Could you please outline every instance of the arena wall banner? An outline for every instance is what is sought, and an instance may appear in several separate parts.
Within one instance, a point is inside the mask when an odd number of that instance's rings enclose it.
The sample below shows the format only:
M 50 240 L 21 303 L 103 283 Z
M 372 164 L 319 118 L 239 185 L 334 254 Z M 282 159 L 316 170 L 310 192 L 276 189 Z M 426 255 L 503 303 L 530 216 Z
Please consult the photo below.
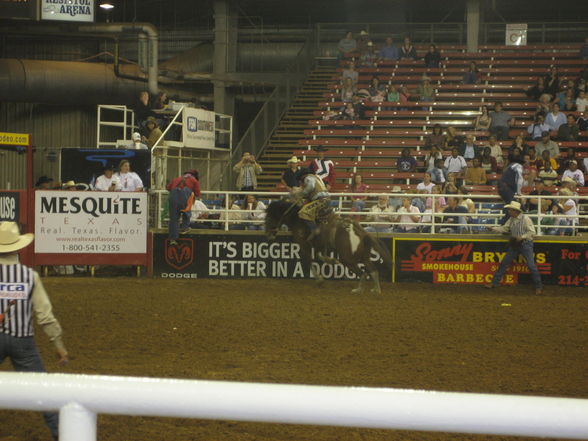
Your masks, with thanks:
M 94 12 L 95 4 L 94 0 L 41 0 L 41 20 L 54 20 L 80 22 L 94 22 Z
M 131 166 L 131 170 L 139 175 L 146 189 L 150 187 L 150 179 L 151 157 L 149 150 L 105 149 L 91 149 L 63 148 L 61 151 L 61 168 L 60 166 L 61 180 L 64 182 L 71 180 L 93 186 L 97 178 L 103 174 L 103 168 L 108 165 L 112 165 L 117 169 L 121 160 L 128 160 Z
M 71 254 L 82 253 L 119 255 L 127 253 L 132 254 L 145 254 L 147 250 L 147 193 L 61 191 L 36 191 L 35 196 L 35 253 L 48 253 Z
M 393 248 L 395 263 L 393 281 L 400 282 L 418 281 L 445 284 L 484 284 L 490 282 L 494 273 L 505 255 L 507 247 L 505 240 L 497 239 L 435 239 L 393 238 Z M 588 243 L 584 242 L 536 240 L 534 247 L 537 265 L 545 284 L 572 286 L 588 286 L 587 266 L 588 250 Z M 530 273 L 523 258 L 519 257 L 504 276 L 503 283 L 512 285 L 517 284 L 532 284 Z
M 198 109 L 185 107 L 183 111 L 183 142 L 186 147 L 211 149 L 215 147 L 215 112 Z
M 19 192 L 0 191 L 0 221 L 5 221 L 20 222 L 20 196 Z
M 300 247 L 288 236 L 278 236 L 275 242 L 270 243 L 264 235 L 226 234 L 210 235 L 206 234 L 180 236 L 177 245 L 170 245 L 167 234 L 155 234 L 153 247 L 154 259 L 154 276 L 166 278 L 243 278 L 247 277 L 272 278 L 286 278 L 299 279 L 310 278 L 310 267 L 302 264 L 299 254 Z M 340 264 L 315 264 L 314 265 L 326 279 L 353 280 L 355 276 Z M 380 280 L 390 281 L 392 269 L 380 264 Z M 391 247 L 391 239 L 385 239 L 380 241 L 389 251 Z M 375 252 L 371 260 L 380 261 L 380 256 Z

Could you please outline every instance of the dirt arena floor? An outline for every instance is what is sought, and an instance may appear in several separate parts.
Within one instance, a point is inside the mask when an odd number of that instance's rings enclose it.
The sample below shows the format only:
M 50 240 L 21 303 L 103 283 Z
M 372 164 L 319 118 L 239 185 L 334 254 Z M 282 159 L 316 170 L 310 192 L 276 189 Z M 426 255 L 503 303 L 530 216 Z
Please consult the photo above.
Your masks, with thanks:
M 586 289 L 547 287 L 545 296 L 535 298 L 530 287 L 498 289 L 490 292 L 479 287 L 385 284 L 382 297 L 352 295 L 350 282 L 330 282 L 320 291 L 312 281 L 250 280 L 205 280 L 185 281 L 124 278 L 49 278 L 44 281 L 65 332 L 65 341 L 74 359 L 65 367 L 57 367 L 50 344 L 42 332 L 37 336 L 48 370 L 54 372 L 329 385 L 355 385 L 436 390 L 559 396 L 588 398 L 588 294 Z M 519 438 L 306 426 L 100 415 L 98 439 L 112 441 L 241 441 L 436 440 L 514 440 Z M 42 441 L 50 438 L 39 414 L 0 410 L 0 441 Z M 0 369 L 11 370 L 6 362 Z

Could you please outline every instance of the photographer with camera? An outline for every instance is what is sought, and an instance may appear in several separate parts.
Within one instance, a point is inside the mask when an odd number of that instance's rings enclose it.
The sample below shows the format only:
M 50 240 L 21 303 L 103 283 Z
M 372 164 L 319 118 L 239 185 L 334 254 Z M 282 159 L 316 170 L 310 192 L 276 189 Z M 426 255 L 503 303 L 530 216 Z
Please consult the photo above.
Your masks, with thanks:
M 238 173 L 237 177 L 236 186 L 237 190 L 242 191 L 252 191 L 256 189 L 257 185 L 257 177 L 262 171 L 261 166 L 256 162 L 255 157 L 248 152 L 245 152 L 239 162 L 233 168 L 234 172 Z

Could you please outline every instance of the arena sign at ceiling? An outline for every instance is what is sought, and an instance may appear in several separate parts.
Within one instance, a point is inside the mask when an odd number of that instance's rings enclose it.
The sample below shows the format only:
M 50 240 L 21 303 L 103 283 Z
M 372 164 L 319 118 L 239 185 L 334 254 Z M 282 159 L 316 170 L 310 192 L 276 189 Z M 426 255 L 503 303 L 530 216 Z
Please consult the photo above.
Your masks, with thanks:
M 94 0 L 41 0 L 41 20 L 47 20 L 70 21 L 79 22 L 94 22 Z

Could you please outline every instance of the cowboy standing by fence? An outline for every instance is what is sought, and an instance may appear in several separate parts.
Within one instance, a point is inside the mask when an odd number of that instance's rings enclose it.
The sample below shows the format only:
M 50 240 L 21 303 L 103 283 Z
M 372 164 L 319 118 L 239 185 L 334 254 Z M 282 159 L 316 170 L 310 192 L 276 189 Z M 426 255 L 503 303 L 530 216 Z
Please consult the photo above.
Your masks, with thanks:
M 326 186 L 322 179 L 316 175 L 309 169 L 303 169 L 300 173 L 300 177 L 302 184 L 300 192 L 295 194 L 299 194 L 307 200 L 307 201 L 300 210 L 298 215 L 305 223 L 309 229 L 310 233 L 307 239 L 309 243 L 321 232 L 316 222 L 319 212 L 328 205 L 329 194 Z
M 528 216 L 522 213 L 522 209 L 519 202 L 513 201 L 505 206 L 508 210 L 509 218 L 503 226 L 494 227 L 490 228 L 495 232 L 511 234 L 509 247 L 500 265 L 493 278 L 491 283 L 486 285 L 486 288 L 494 288 L 499 285 L 501 280 L 511 263 L 521 254 L 525 259 L 532 276 L 535 287 L 535 292 L 538 296 L 542 294 L 542 283 L 540 275 L 535 262 L 533 247 L 533 237 L 537 234 L 532 220 Z
M 27 246 L 33 241 L 33 234 L 27 234 L 21 235 L 16 222 L 0 222 L 0 364 L 6 357 L 10 358 L 15 370 L 21 372 L 46 372 L 34 339 L 33 322 L 33 311 L 36 316 L 39 324 L 54 344 L 58 355 L 60 364 L 66 364 L 69 360 L 68 353 L 62 341 L 62 330 L 60 324 L 53 315 L 50 301 L 37 272 L 32 269 L 18 263 L 18 251 Z M 43 415 L 54 439 L 58 440 L 58 412 L 45 412 Z

